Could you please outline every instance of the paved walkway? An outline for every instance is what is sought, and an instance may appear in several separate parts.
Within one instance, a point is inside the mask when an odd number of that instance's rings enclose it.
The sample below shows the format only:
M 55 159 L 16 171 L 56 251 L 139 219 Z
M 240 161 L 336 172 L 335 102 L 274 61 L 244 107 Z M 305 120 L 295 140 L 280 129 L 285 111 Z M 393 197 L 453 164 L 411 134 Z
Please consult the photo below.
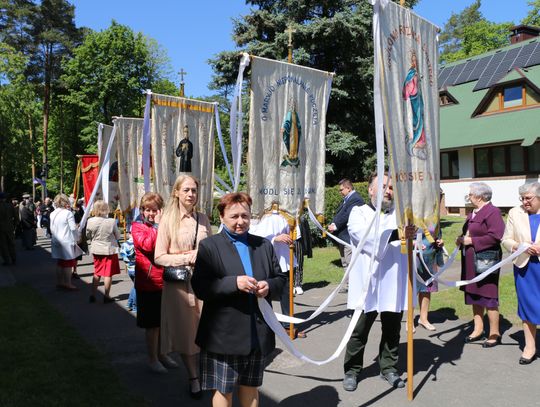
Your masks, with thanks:
M 437 328 L 435 334 L 418 327 L 415 337 L 414 401 L 408 402 L 405 389 L 393 390 L 378 377 L 378 367 L 375 360 L 380 336 L 380 323 L 375 322 L 365 356 L 365 368 L 358 388 L 354 393 L 342 390 L 342 354 L 337 360 L 320 367 L 304 363 L 290 356 L 279 343 L 277 351 L 267 369 L 261 395 L 261 406 L 305 406 L 313 407 L 356 406 L 488 406 L 540 406 L 540 361 L 524 367 L 518 364 L 523 336 L 520 328 L 503 322 L 503 345 L 490 349 L 483 349 L 480 344 L 464 344 L 463 339 L 470 331 L 470 322 L 434 314 L 431 318 Z M 120 300 L 114 304 L 88 303 L 92 270 L 91 257 L 85 257 L 78 268 L 81 280 L 74 283 L 81 288 L 79 292 L 68 293 L 55 291 L 55 262 L 49 257 L 50 242 L 41 236 L 34 251 L 19 251 L 17 267 L 3 267 L 0 273 L 0 285 L 23 283 L 32 285 L 76 328 L 82 337 L 105 353 L 112 366 L 129 389 L 146 400 L 150 406 L 210 406 L 210 394 L 205 395 L 202 401 L 192 401 L 187 394 L 187 377 L 183 367 L 163 375 L 153 374 L 146 369 L 145 345 L 142 330 L 136 328 L 134 315 L 126 310 L 125 306 L 131 282 L 125 273 L 115 277 L 111 294 Z M 323 359 L 333 353 L 350 320 L 350 312 L 345 310 L 346 295 L 340 294 L 328 310 L 307 327 L 308 338 L 295 341 L 299 349 L 311 357 Z M 314 288 L 307 286 L 305 295 L 295 297 L 297 313 L 301 318 L 317 307 L 333 288 L 329 286 Z M 406 370 L 406 335 L 403 323 L 400 365 L 401 372 Z

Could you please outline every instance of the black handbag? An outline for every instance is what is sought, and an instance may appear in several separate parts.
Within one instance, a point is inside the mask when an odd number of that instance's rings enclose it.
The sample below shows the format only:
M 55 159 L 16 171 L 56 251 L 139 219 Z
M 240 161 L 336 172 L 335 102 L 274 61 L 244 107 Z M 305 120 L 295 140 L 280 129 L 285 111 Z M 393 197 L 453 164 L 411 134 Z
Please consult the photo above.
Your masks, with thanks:
M 497 264 L 501 259 L 501 254 L 500 250 L 483 250 L 485 251 L 475 252 L 474 255 L 474 259 L 475 271 L 477 275 L 482 273 L 486 271 L 490 268 Z
M 181 265 L 183 266 L 165 266 L 163 273 L 163 280 L 169 282 L 187 282 L 191 278 L 192 272 L 192 266 Z M 197 240 L 198 230 L 199 225 L 198 222 L 198 214 L 196 211 L 195 216 L 196 224 L 194 240 L 193 243 L 192 248 L 195 249 Z

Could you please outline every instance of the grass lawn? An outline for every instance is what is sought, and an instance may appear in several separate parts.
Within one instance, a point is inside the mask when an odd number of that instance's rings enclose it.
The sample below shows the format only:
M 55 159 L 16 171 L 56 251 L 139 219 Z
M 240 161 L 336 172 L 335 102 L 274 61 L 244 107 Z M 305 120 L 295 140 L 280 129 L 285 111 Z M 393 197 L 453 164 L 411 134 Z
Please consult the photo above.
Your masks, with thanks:
M 42 406 L 145 406 L 143 400 L 134 398 L 121 383 L 112 368 L 107 364 L 103 355 L 90 345 L 69 326 L 60 314 L 45 301 L 38 293 L 28 286 L 17 286 L 0 289 L 0 367 L 0 407 Z

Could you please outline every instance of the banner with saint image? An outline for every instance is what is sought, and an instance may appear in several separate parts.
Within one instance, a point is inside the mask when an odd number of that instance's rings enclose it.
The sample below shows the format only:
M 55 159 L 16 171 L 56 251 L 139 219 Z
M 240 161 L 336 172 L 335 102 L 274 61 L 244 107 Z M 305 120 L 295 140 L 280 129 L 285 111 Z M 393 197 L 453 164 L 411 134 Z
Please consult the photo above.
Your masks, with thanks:
M 439 95 L 437 83 L 438 71 L 438 58 L 437 27 L 409 10 L 389 0 L 377 0 L 379 24 L 375 24 L 375 68 L 380 70 L 380 83 L 375 83 L 375 95 L 380 94 L 383 111 L 384 127 L 390 160 L 397 215 L 399 224 L 413 223 L 427 232 L 434 233 L 439 219 L 440 174 L 439 159 Z
M 176 178 L 182 173 L 191 175 L 199 180 L 199 188 L 198 207 L 208 215 L 211 215 L 213 190 L 214 156 L 214 114 L 217 104 L 198 100 L 155 94 L 151 94 L 152 108 L 150 170 L 154 185 L 153 189 L 162 195 L 165 200 L 169 197 Z
M 270 208 L 273 202 L 279 202 L 280 209 L 295 217 L 299 215 L 305 198 L 309 198 L 310 207 L 317 213 L 324 213 L 325 163 L 325 144 L 326 114 L 331 87 L 332 73 L 297 65 L 251 56 L 251 96 L 248 152 L 248 191 L 253 199 L 252 213 L 259 215 Z

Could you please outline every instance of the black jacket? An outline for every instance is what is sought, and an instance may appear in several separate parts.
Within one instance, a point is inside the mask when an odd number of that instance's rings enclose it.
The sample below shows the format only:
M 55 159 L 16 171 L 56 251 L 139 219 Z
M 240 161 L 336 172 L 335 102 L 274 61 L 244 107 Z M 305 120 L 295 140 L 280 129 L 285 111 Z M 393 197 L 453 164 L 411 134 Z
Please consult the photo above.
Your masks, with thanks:
M 362 197 L 355 191 L 354 191 L 347 200 L 343 200 L 338 207 L 335 215 L 331 223 L 334 223 L 336 227 L 336 231 L 334 233 L 337 237 L 346 242 L 350 244 L 350 237 L 348 231 L 347 225 L 350 213 L 353 207 L 358 206 L 364 205 L 364 201 Z
M 204 301 L 196 339 L 197 345 L 203 350 L 219 354 L 238 355 L 246 355 L 250 353 L 253 346 L 251 322 L 254 315 L 259 348 L 265 356 L 275 349 L 275 335 L 264 321 L 254 298 L 250 299 L 251 295 L 238 290 L 236 281 L 237 277 L 245 274 L 240 257 L 233 243 L 223 230 L 221 233 L 204 239 L 199 245 L 195 268 L 191 282 L 196 296 Z M 268 281 L 270 291 L 266 299 L 271 304 L 270 298 L 278 299 L 286 281 L 286 275 L 282 273 L 271 243 L 262 237 L 248 235 L 248 242 L 254 279 Z

